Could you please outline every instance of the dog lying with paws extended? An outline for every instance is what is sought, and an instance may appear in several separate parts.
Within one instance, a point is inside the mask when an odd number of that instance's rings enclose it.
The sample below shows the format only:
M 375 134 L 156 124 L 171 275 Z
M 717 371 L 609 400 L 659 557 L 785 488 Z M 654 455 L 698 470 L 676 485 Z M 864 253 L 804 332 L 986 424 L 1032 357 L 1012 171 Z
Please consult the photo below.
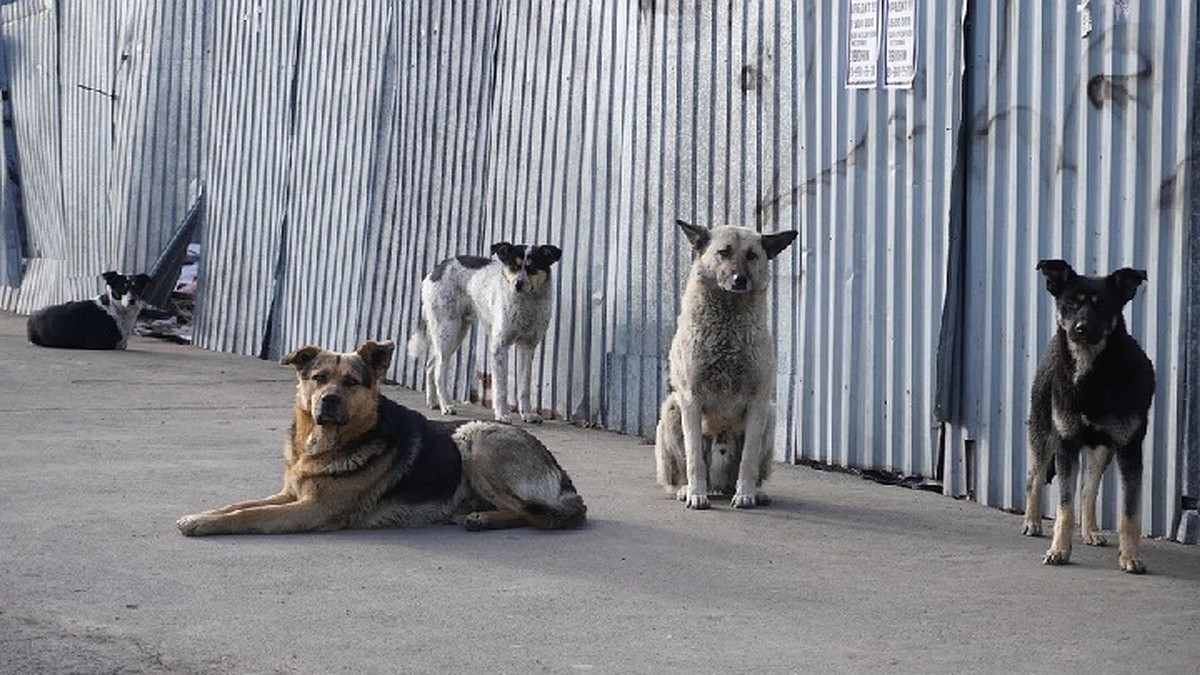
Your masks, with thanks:
M 1151 361 L 1127 330 L 1121 311 L 1147 277 L 1145 271 L 1122 267 L 1105 277 L 1079 275 L 1063 260 L 1042 260 L 1037 265 L 1055 302 L 1056 331 L 1039 362 L 1031 392 L 1029 423 L 1029 465 L 1023 535 L 1041 536 L 1041 495 L 1043 483 L 1058 475 L 1059 501 L 1052 542 L 1043 563 L 1057 565 L 1069 563 L 1075 522 L 1076 471 L 1081 450 L 1088 448 L 1088 463 L 1082 486 L 1082 533 L 1085 544 L 1101 546 L 1107 542 L 1098 530 L 1095 512 L 1097 494 L 1102 475 L 1115 455 L 1118 465 L 1122 497 L 1118 527 L 1119 545 L 1118 566 L 1126 572 L 1141 573 L 1146 570 L 1140 554 L 1142 450 L 1156 379 Z
M 586 508 L 566 472 L 538 439 L 522 429 L 493 422 L 432 422 L 380 394 L 379 385 L 392 359 L 394 343 L 367 341 L 354 352 L 336 353 L 308 345 L 283 357 L 282 363 L 295 366 L 297 381 L 294 421 L 284 445 L 285 469 L 282 490 L 269 497 L 235 503 L 178 519 L 178 530 L 187 536 L 252 533 L 268 534 L 352 528 L 405 527 L 458 522 L 471 531 L 526 526 L 542 529 L 578 528 L 586 522 Z
M 733 494 L 731 505 L 736 508 L 748 508 L 769 503 L 760 487 L 769 474 L 773 456 L 767 449 L 774 432 L 775 343 L 769 327 L 768 287 L 770 276 L 769 262 L 787 248 L 797 236 L 796 230 L 764 235 L 744 227 L 720 226 L 710 230 L 678 221 L 695 253 L 683 295 L 681 311 L 669 354 L 669 392 L 662 405 L 656 432 L 656 480 L 693 509 L 709 508 L 709 494 Z

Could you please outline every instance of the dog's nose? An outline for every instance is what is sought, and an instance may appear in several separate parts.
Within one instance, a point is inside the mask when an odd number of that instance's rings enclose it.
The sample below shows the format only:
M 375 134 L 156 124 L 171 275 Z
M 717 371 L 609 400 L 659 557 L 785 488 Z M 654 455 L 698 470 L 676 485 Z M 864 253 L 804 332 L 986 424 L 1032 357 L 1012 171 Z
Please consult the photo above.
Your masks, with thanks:
M 734 275 L 732 279 L 732 285 L 735 290 L 745 290 L 748 285 L 748 276 L 739 273 Z
M 1076 336 L 1085 336 L 1088 331 L 1088 324 L 1083 321 L 1079 321 L 1072 326 L 1072 330 Z
M 341 422 L 342 398 L 339 394 L 333 393 L 328 393 L 321 396 L 318 401 L 315 419 L 318 424 L 333 423 L 337 423 Z
M 523 291 L 525 287 L 527 282 L 523 279 L 518 279 L 515 283 L 515 288 L 517 292 Z

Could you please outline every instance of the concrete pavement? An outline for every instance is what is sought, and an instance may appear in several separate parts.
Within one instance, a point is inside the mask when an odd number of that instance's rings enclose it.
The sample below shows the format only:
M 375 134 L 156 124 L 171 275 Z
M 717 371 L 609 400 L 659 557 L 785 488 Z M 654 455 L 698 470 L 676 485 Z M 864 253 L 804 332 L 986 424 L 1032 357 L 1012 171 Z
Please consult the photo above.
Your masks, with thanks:
M 590 527 L 571 533 L 516 531 L 472 534 L 453 528 L 184 539 L 173 524 L 183 514 L 273 492 L 280 482 L 282 437 L 289 423 L 294 381 L 289 367 L 135 337 L 127 352 L 76 352 L 39 349 L 24 341 L 24 318 L 0 313 L 0 673 L 490 673 L 575 672 L 1017 673 L 1196 672 L 1200 665 L 1200 549 L 1163 541 L 1144 542 L 1149 574 L 1138 578 L 1116 570 L 1116 549 L 1076 546 L 1073 565 L 1055 569 L 1039 563 L 1049 540 L 1022 538 L 1018 516 L 929 493 L 875 484 L 850 475 L 779 465 L 769 485 L 775 504 L 759 510 L 690 512 L 653 486 L 653 449 L 638 439 L 552 422 L 533 429 L 557 455 L 589 505 Z M 409 406 L 421 406 L 420 394 L 388 385 L 384 393 Z

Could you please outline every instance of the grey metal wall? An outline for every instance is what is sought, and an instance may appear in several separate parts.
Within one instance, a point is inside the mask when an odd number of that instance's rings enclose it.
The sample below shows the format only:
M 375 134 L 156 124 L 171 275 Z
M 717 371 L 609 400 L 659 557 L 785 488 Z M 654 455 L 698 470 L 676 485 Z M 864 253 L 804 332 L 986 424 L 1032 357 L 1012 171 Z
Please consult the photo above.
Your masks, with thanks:
M 6 159 L 15 160 L 15 184 L 20 205 L 4 211 L 22 222 L 5 223 L 6 232 L 26 231 L 28 239 L 24 269 L 1 280 L 0 302 L 5 309 L 27 312 L 50 303 L 96 293 L 100 284 L 98 274 L 109 269 L 151 271 L 179 230 L 184 215 L 199 195 L 201 127 L 198 123 L 204 35 L 203 5 L 195 3 L 158 3 L 148 0 L 95 3 L 19 0 L 0 6 L 14 146 L 5 148 Z M 13 259 L 11 232 L 0 240 L 5 258 Z M 6 185 L 6 200 L 13 198 L 12 185 Z
M 1154 361 L 1158 381 L 1146 449 L 1144 526 L 1156 534 L 1172 533 L 1178 518 L 1187 443 L 1183 423 L 1187 398 L 1184 369 L 1197 353 L 1185 351 L 1188 287 L 1193 264 L 1189 243 L 1197 235 L 1189 161 L 1193 138 L 1196 19 L 1195 3 L 1091 3 L 1032 3 L 1019 11 L 1003 3 L 976 3 L 970 32 L 969 169 L 964 298 L 961 437 L 972 441 L 978 473 L 968 479 L 979 500 L 1002 508 L 1024 508 L 1026 400 L 1039 354 L 1054 330 L 1052 302 L 1034 265 L 1041 258 L 1064 258 L 1085 274 L 1105 274 L 1124 265 L 1148 270 L 1149 280 L 1124 312 L 1130 329 Z M 1113 526 L 1118 502 L 1111 470 L 1101 489 L 1102 524 Z M 1091 31 L 1085 31 L 1084 14 L 1091 18 Z M 1054 496 L 1043 507 L 1051 514 Z
M 99 267 L 153 265 L 171 252 L 190 207 L 202 217 L 204 253 L 194 341 L 204 348 L 271 357 L 308 342 L 346 350 L 367 337 L 406 340 L 419 321 L 419 280 L 438 261 L 456 253 L 485 253 L 496 240 L 557 243 L 566 253 L 556 269 L 557 312 L 535 367 L 536 405 L 555 416 L 649 437 L 665 385 L 665 361 L 689 254 L 674 219 L 800 231 L 797 241 L 773 265 L 773 321 L 779 344 L 777 456 L 921 476 L 998 507 L 1017 507 L 1024 476 L 1024 405 L 1033 364 L 1050 331 L 1050 308 L 1032 267 L 1040 257 L 1063 256 L 1090 272 L 1128 263 L 1150 269 L 1151 283 L 1129 310 L 1130 325 L 1159 368 L 1146 515 L 1148 532 L 1167 533 L 1191 484 L 1183 461 L 1196 442 L 1183 403 L 1193 391 L 1195 321 L 1195 192 L 1187 145 L 1194 141 L 1195 8 L 1102 2 L 1030 7 L 973 1 L 918 3 L 918 76 L 911 90 L 846 90 L 847 3 L 730 0 L 365 2 L 223 0 L 211 3 L 81 3 L 20 1 L 0 6 L 5 58 L 31 252 L 20 287 L 0 286 L 2 306 L 23 311 L 93 288 Z M 464 346 L 453 377 L 457 397 L 487 397 L 490 366 L 477 333 Z M 404 385 L 422 387 L 421 362 L 398 351 L 392 374 Z M 1104 491 L 1105 523 L 1112 518 L 1112 479 Z M 1089 12 L 1094 27 L 1083 37 L 1079 11 Z M 0 241 L 11 260 L 11 227 Z

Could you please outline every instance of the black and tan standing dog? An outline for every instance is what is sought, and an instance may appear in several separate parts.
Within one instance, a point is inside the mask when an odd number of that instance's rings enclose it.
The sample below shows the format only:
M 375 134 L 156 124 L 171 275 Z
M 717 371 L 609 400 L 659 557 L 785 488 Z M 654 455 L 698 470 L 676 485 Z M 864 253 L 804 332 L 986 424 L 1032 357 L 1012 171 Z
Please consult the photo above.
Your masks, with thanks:
M 383 396 L 378 389 L 394 352 L 394 343 L 365 341 L 355 352 L 335 353 L 309 345 L 285 356 L 281 363 L 294 365 L 298 380 L 293 424 L 285 442 L 284 486 L 277 494 L 183 517 L 176 524 L 188 536 L 247 533 L 279 533 L 356 528 L 401 527 L 458 522 L 471 531 L 523 526 L 547 529 L 579 527 L 586 521 L 586 508 L 566 472 L 538 439 L 522 429 L 493 422 L 433 422 Z
M 1074 531 L 1076 474 L 1081 448 L 1088 448 L 1088 461 L 1082 488 L 1082 538 L 1088 545 L 1104 545 L 1107 541 L 1098 531 L 1095 509 L 1098 487 L 1105 470 L 1115 455 L 1119 471 L 1122 497 L 1118 528 L 1120 569 L 1136 574 L 1146 571 L 1140 555 L 1140 506 L 1142 467 L 1142 449 L 1155 382 L 1152 363 L 1127 330 L 1121 312 L 1147 277 L 1145 271 L 1122 267 L 1105 277 L 1079 275 L 1063 260 L 1041 260 L 1036 267 L 1045 275 L 1047 289 L 1055 299 L 1056 331 L 1039 363 L 1032 389 L 1028 427 L 1030 456 L 1023 533 L 1028 536 L 1041 536 L 1041 485 L 1058 475 L 1059 499 L 1052 543 L 1044 558 L 1044 564 L 1059 565 L 1069 562 Z

